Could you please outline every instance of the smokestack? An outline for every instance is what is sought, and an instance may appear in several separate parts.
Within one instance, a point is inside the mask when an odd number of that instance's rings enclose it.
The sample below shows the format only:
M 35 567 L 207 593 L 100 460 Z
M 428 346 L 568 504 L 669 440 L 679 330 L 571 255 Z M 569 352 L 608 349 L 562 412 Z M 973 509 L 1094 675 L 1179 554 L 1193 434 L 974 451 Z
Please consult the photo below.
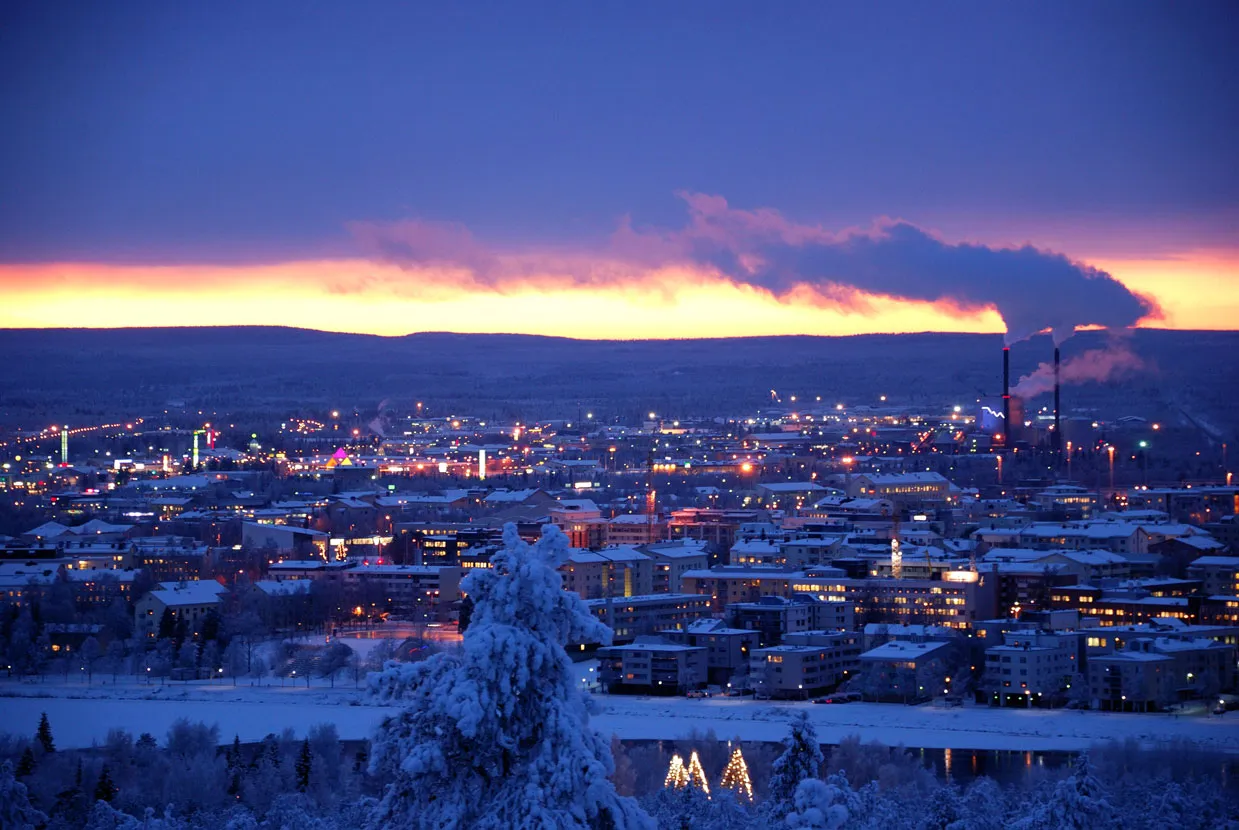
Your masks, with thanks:
M 1010 404 L 1010 387 L 1009 346 L 1003 345 L 1003 437 L 1002 444 L 1004 448 L 1009 447 L 1011 443 Z
M 1061 454 L 1062 443 L 1060 414 L 1061 410 L 1060 405 L 1060 348 L 1056 345 L 1054 351 L 1054 420 L 1053 424 L 1054 432 L 1052 442 L 1053 451 L 1057 454 Z

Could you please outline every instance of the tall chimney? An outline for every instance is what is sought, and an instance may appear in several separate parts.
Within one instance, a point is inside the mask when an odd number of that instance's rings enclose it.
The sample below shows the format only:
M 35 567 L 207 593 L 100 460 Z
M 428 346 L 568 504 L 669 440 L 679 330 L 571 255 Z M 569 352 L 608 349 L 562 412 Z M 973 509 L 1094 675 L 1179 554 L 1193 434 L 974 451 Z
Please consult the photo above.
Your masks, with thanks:
M 1003 350 L 1003 433 L 1002 447 L 1006 448 L 1011 446 L 1011 435 L 1010 388 L 1009 346 L 1004 345 Z
M 1054 351 L 1054 414 L 1052 448 L 1056 454 L 1061 454 L 1062 442 L 1060 414 L 1061 410 L 1060 405 L 1060 348 L 1056 345 Z

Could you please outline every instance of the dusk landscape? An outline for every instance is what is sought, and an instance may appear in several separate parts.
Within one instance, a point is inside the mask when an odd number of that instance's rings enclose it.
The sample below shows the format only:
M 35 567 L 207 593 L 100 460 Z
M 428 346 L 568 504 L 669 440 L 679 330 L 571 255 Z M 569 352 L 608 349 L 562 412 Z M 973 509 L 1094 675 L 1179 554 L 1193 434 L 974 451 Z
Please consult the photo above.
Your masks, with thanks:
M 63 830 L 609 828 L 908 828 L 1239 828 L 1239 482 L 1239 194 L 1236 18 L 1228 2 L 945 3 L 156 3 L 8 3 L 0 17 L 0 441 L 0 827 Z

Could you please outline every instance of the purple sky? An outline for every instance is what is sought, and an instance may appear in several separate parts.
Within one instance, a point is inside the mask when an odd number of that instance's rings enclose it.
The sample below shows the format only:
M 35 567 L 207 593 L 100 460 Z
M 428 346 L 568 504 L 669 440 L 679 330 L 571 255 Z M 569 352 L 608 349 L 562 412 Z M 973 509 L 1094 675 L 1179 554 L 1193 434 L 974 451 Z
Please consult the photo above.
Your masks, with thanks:
M 0 182 L 0 261 L 259 262 L 354 253 L 349 224 L 419 218 L 462 223 L 495 245 L 592 244 L 609 236 L 625 215 L 638 227 L 682 226 L 685 211 L 676 191 L 716 193 L 740 207 L 772 206 L 796 221 L 839 229 L 900 217 L 953 239 L 1102 247 L 1112 255 L 1233 244 L 1238 212 L 1239 20 L 1233 3 L 1195 2 L 810 3 L 198 3 L 134 2 L 116 3 L 8 2 L 0 12 Z

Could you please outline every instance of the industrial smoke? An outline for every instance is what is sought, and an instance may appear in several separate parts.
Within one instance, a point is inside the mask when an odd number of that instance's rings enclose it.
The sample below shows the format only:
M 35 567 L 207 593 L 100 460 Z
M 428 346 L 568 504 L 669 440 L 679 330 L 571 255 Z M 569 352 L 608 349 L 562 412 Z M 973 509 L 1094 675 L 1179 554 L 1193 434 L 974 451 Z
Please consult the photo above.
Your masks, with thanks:
M 950 243 L 906 221 L 884 219 L 863 230 L 828 231 L 820 226 L 794 223 L 773 209 L 737 210 L 720 197 L 682 192 L 690 213 L 687 226 L 677 229 L 636 229 L 625 221 L 607 245 L 595 250 L 493 251 L 459 225 L 413 220 L 390 223 L 356 223 L 351 227 L 357 239 L 375 256 L 424 271 L 449 273 L 452 280 L 466 273 L 476 288 L 504 291 L 523 284 L 570 286 L 630 286 L 644 275 L 666 266 L 687 266 L 714 273 L 734 283 L 751 286 L 787 302 L 807 295 L 826 306 L 859 306 L 867 294 L 932 303 L 969 311 L 994 309 L 1004 321 L 1008 345 L 1048 329 L 1059 343 L 1080 327 L 1128 328 L 1160 311 L 1151 300 L 1135 293 L 1106 272 L 1030 245 L 1011 248 L 964 242 Z
M 1145 362 L 1129 348 L 1126 342 L 1115 338 L 1107 348 L 1087 350 L 1062 362 L 1059 371 L 1060 383 L 1070 385 L 1092 382 L 1104 382 L 1120 380 L 1138 373 L 1146 368 Z M 1055 368 L 1053 363 L 1043 361 L 1034 372 L 1022 378 L 1011 393 L 1026 399 L 1055 390 Z

